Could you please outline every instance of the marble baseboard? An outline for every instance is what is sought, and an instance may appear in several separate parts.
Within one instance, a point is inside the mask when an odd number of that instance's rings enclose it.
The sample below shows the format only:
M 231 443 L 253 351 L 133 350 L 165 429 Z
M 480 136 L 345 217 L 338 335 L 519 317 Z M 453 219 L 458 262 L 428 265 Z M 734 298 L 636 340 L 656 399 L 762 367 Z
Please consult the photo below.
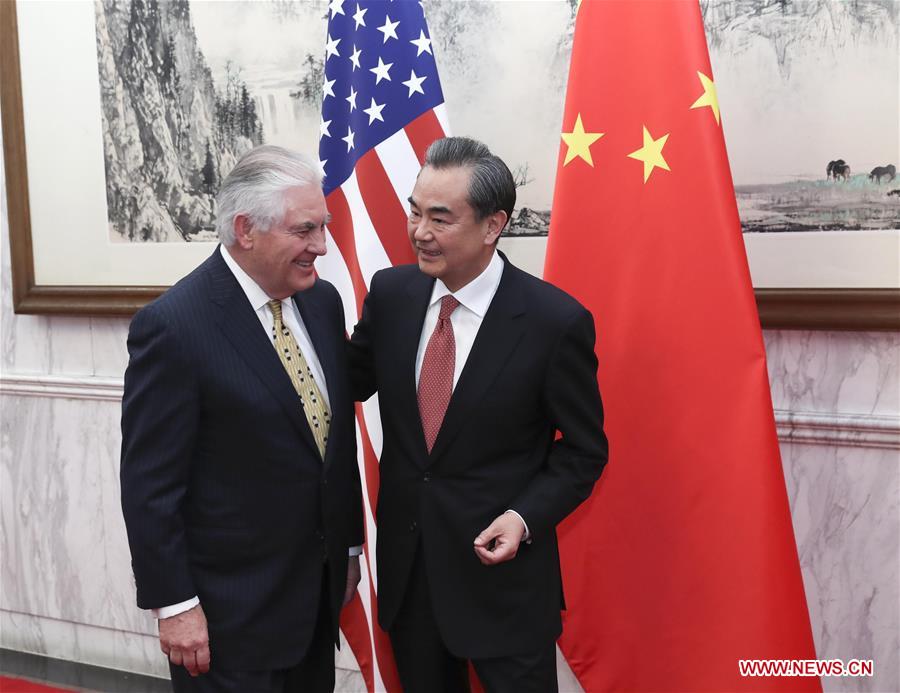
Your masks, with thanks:
M 51 686 L 59 686 L 67 690 L 125 693 L 171 693 L 172 688 L 169 680 L 136 673 L 54 658 L 36 654 L 0 648 L 0 674 L 14 678 L 21 678 Z M 9 689 L 8 693 L 13 693 L 13 689 Z
M 7 649 L 43 655 L 48 657 L 162 678 L 168 678 L 168 669 L 165 658 L 160 651 L 158 639 L 155 635 L 128 632 L 58 619 L 0 609 L 0 646 Z
M 55 659 L 163 679 L 169 678 L 167 661 L 159 649 L 158 638 L 143 634 L 131 634 L 93 626 L 26 614 L 12 612 L 0 609 L 0 648 L 39 655 Z M 353 693 L 366 691 L 364 680 L 359 670 L 337 666 L 335 692 Z

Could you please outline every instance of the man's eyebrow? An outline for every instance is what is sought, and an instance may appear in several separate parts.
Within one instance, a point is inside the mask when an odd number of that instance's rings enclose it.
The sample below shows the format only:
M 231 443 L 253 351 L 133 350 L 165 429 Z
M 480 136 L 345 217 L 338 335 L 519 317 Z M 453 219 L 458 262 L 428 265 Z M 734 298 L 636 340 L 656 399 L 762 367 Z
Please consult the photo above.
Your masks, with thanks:
M 436 206 L 429 207 L 427 211 L 430 213 L 447 214 L 452 214 L 452 210 L 451 210 L 445 206 L 438 205 Z M 419 206 L 411 196 L 408 199 L 410 204 L 418 208 Z

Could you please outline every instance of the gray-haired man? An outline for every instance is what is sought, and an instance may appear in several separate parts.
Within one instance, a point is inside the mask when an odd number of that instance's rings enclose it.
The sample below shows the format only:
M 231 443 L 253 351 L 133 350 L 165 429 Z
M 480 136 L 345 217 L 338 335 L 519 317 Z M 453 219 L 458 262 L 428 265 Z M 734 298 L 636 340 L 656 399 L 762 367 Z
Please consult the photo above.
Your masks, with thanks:
M 122 499 L 140 608 L 153 609 L 159 619 L 160 645 L 168 657 L 175 691 L 333 691 L 333 643 L 337 642 L 338 613 L 357 585 L 363 529 L 353 414 L 344 360 L 344 319 L 339 295 L 329 283 L 316 279 L 313 262 L 325 252 L 326 208 L 317 169 L 301 156 L 280 147 L 262 146 L 243 156 L 223 183 L 217 198 L 220 245 L 202 265 L 134 316 L 129 333 L 122 422 Z

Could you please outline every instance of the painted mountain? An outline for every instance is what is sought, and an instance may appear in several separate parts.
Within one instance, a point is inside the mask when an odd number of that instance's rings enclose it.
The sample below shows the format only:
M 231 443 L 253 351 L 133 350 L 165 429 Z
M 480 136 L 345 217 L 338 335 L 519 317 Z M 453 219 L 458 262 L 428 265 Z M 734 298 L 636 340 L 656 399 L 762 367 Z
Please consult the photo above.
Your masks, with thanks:
M 110 241 L 151 242 L 213 240 L 214 194 L 223 172 L 227 172 L 239 155 L 264 139 L 254 100 L 238 74 L 232 73 L 217 86 L 197 42 L 187 0 L 101 0 L 96 3 L 96 35 L 100 82 Z

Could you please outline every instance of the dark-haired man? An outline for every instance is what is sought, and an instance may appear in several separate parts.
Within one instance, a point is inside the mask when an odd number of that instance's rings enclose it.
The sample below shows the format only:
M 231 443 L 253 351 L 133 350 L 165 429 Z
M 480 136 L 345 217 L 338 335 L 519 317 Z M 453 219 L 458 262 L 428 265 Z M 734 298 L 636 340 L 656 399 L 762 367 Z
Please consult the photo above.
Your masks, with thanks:
M 555 526 L 589 495 L 607 460 L 601 400 L 597 385 L 593 316 L 569 295 L 515 268 L 495 247 L 515 205 L 515 185 L 507 166 L 482 144 L 466 138 L 444 138 L 431 145 L 411 196 L 408 230 L 419 264 L 388 269 L 375 275 L 350 347 L 351 378 L 356 398 L 365 399 L 378 391 L 384 437 L 379 491 L 377 548 L 379 621 L 391 638 L 402 684 L 407 693 L 468 690 L 466 660 L 471 660 L 487 691 L 556 691 L 555 642 L 561 631 L 562 591 Z

